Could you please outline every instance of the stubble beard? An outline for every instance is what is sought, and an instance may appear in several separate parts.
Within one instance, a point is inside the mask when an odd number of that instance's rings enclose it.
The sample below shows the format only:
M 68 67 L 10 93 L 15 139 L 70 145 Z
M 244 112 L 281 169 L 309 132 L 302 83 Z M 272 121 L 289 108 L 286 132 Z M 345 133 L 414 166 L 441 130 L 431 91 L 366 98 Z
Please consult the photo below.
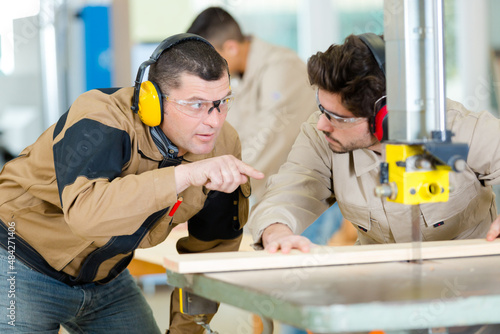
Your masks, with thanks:
M 328 144 L 333 153 L 340 154 L 349 153 L 355 150 L 360 149 L 370 148 L 372 146 L 376 143 L 376 140 L 367 145 L 358 145 L 352 144 L 348 146 L 346 146 L 336 139 L 331 137 L 330 134 L 331 133 L 323 132 L 328 138 L 338 144 L 341 147 L 334 147 L 332 143 L 329 142 Z

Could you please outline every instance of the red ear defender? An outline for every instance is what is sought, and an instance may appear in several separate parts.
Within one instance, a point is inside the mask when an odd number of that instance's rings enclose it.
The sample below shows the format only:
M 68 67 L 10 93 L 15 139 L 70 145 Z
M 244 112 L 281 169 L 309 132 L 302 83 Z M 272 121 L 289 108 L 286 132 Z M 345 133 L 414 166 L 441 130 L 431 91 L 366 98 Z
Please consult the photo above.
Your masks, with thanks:
M 388 120 L 387 113 L 388 115 L 386 103 L 384 103 L 383 107 L 377 112 L 374 118 L 373 131 L 373 133 L 379 141 L 387 140 L 388 138 Z

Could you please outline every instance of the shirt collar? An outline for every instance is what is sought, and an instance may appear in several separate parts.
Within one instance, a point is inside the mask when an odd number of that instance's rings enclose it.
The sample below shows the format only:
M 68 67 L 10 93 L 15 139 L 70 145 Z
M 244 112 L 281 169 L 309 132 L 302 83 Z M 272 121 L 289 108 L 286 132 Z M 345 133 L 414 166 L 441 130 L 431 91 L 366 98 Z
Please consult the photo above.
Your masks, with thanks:
M 357 149 L 352 152 L 354 164 L 354 168 L 356 176 L 358 177 L 375 169 L 380 167 L 381 157 L 373 151 L 368 149 Z

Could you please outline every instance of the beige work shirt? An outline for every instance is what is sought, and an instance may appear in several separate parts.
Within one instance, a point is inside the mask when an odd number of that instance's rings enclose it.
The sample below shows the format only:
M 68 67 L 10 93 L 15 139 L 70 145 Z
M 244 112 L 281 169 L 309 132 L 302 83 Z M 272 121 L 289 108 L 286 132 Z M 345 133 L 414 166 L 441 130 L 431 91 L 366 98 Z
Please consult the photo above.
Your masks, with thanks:
M 252 179 L 252 196 L 259 200 L 265 190 L 265 184 L 269 176 L 276 173 L 280 167 L 285 161 L 300 130 L 300 126 L 317 109 L 314 92 L 309 83 L 305 63 L 291 50 L 267 43 L 258 38 L 254 37 L 252 39 L 245 72 L 237 86 L 232 87 L 235 96 L 235 100 L 227 116 L 227 120 L 238 132 L 242 146 L 242 160 L 263 172 L 267 177 L 263 180 Z
M 358 244 L 411 242 L 411 206 L 390 202 L 375 196 L 374 191 L 379 182 L 379 165 L 383 158 L 369 149 L 359 149 L 349 153 L 337 154 L 331 151 L 323 134 L 315 128 L 320 115 L 318 111 L 304 123 L 287 161 L 276 175 L 270 178 L 267 191 L 262 201 L 253 208 L 248 222 L 255 241 L 259 244 L 264 228 L 276 222 L 288 225 L 294 233 L 299 234 L 307 228 L 312 222 L 336 200 L 344 217 L 358 229 Z M 455 134 L 453 142 L 466 142 L 469 146 L 466 170 L 460 173 L 450 173 L 450 183 L 453 187 L 448 202 L 420 204 L 420 225 L 423 241 L 475 238 L 484 238 L 497 213 L 494 196 L 491 185 L 500 183 L 500 120 L 486 112 L 477 113 L 468 111 L 459 103 L 449 100 L 447 116 L 448 128 Z

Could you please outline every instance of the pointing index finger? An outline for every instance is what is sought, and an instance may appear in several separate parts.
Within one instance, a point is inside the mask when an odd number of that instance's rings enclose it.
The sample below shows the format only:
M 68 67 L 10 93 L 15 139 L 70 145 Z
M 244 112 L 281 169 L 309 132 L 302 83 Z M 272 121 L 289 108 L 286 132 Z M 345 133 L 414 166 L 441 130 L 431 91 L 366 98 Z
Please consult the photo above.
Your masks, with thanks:
M 257 170 L 251 166 L 245 163 L 240 161 L 239 166 L 239 170 L 241 174 L 244 174 L 255 179 L 263 179 L 265 174 Z

